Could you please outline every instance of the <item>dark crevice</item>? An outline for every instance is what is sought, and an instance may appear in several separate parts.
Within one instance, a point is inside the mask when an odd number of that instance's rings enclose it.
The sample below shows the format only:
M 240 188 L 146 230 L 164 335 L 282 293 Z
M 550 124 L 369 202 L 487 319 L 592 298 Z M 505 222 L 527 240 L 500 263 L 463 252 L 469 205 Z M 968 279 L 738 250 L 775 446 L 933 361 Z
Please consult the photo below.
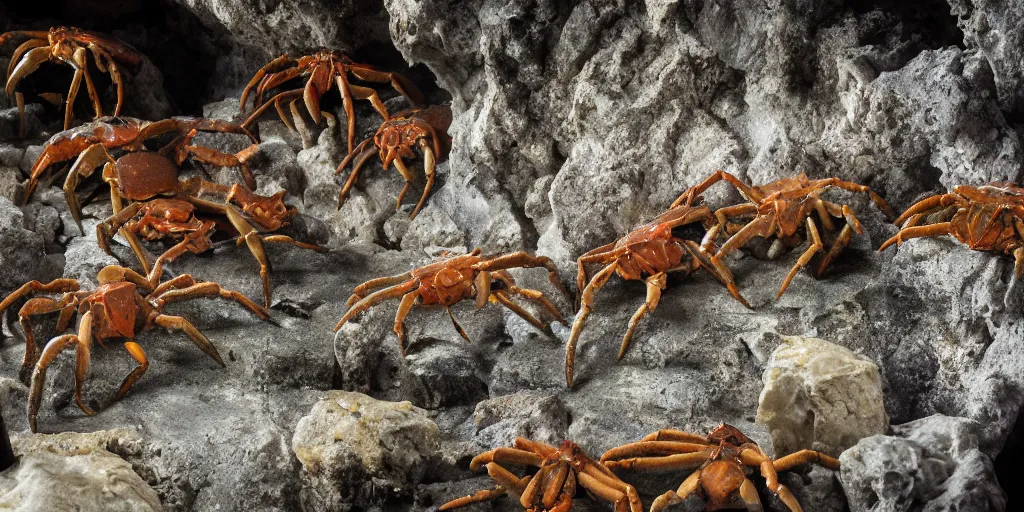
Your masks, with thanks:
M 1020 510 L 1024 505 L 1024 488 L 1018 485 L 1024 478 L 1024 470 L 1021 466 L 1021 462 L 1024 458 L 1024 416 L 1019 413 L 1013 429 L 1008 438 L 1002 450 L 993 462 L 997 480 L 1007 496 L 1006 510 Z
M 899 35 L 902 40 L 917 40 L 924 48 L 933 49 L 954 46 L 965 50 L 964 35 L 958 24 L 958 18 L 952 12 L 947 0 L 922 0 L 907 2 L 880 0 L 851 0 L 847 5 L 859 17 L 873 11 L 879 11 L 896 17 L 900 23 Z M 865 45 L 883 44 L 893 35 L 891 29 L 878 32 L 876 41 L 869 38 L 860 42 Z

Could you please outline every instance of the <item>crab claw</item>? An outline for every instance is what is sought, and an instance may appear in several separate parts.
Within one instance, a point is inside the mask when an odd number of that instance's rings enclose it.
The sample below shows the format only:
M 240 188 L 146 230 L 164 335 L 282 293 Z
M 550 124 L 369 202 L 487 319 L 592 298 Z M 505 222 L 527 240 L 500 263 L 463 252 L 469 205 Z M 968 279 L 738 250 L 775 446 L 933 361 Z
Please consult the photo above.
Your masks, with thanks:
M 48 61 L 50 57 L 50 49 L 47 47 L 39 47 L 26 52 L 24 56 L 11 73 L 6 84 L 6 92 L 8 96 L 13 95 L 14 91 L 18 84 L 23 78 L 37 69 L 44 62 Z

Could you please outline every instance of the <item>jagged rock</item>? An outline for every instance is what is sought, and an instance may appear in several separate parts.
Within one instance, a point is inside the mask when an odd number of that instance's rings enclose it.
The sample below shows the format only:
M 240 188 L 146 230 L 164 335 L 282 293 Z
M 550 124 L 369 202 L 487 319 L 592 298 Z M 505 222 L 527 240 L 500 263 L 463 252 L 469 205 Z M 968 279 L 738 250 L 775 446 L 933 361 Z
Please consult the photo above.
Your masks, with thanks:
M 509 395 L 501 396 L 478 402 L 473 415 L 473 422 L 476 429 L 476 441 L 486 449 L 508 446 L 512 446 L 516 437 L 522 437 L 555 445 L 559 444 L 566 439 L 570 414 L 564 402 L 556 395 L 549 392 L 528 390 Z
M 1001 511 L 1006 509 L 1005 495 L 998 487 L 990 459 L 978 449 L 978 439 L 971 431 L 977 428 L 977 423 L 966 419 L 936 415 L 894 428 L 895 436 L 874 436 L 866 438 L 842 454 L 840 478 L 852 510 L 889 511 L 925 510 L 930 511 Z
M 45 240 L 43 236 L 25 228 L 24 223 L 24 214 L 8 198 L 0 197 L 0 235 L 0 247 L 4 248 L 0 253 L 0 289 L 6 294 L 32 279 L 43 281 L 54 278 L 56 273 L 45 257 Z
M 888 418 L 883 405 L 882 384 L 877 365 L 842 347 L 820 339 L 799 337 L 785 337 L 781 345 L 773 352 L 763 376 L 764 386 L 759 399 L 757 422 L 767 425 L 771 432 L 774 453 L 778 457 L 804 449 L 813 449 L 835 456 L 865 437 L 887 433 Z
M 359 393 L 332 391 L 314 405 L 309 415 L 299 421 L 291 446 L 302 464 L 304 485 L 301 499 L 304 510 L 337 510 L 356 500 L 380 501 L 394 495 L 409 494 L 411 487 L 422 479 L 429 463 L 436 456 L 440 435 L 437 425 L 426 416 L 426 412 L 407 402 L 396 403 L 379 401 Z
M 90 219 L 83 219 L 83 229 L 86 235 L 72 238 L 65 252 L 66 260 L 63 277 L 79 279 L 82 289 L 93 289 L 97 286 L 96 275 L 103 267 L 121 264 L 116 258 L 105 253 L 98 245 L 96 235 L 96 227 L 97 221 Z M 77 229 L 72 222 L 72 229 Z

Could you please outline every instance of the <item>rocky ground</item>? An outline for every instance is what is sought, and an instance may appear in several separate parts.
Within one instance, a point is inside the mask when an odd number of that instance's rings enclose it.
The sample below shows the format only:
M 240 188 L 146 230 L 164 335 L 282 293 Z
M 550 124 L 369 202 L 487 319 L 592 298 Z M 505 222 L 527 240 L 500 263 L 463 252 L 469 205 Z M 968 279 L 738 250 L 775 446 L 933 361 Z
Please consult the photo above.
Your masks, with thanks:
M 576 257 L 655 216 L 686 188 L 720 168 L 756 184 L 803 172 L 814 178 L 836 176 L 872 186 L 900 212 L 919 198 L 961 184 L 1021 179 L 1021 4 L 964 0 L 906 2 L 897 7 L 871 2 L 385 0 L 243 2 L 236 0 L 159 1 L 168 21 L 157 22 L 148 3 L 116 10 L 95 1 L 96 29 L 121 22 L 120 36 L 151 54 L 152 72 L 128 88 L 138 103 L 180 113 L 232 119 L 242 86 L 257 68 L 282 52 L 306 52 L 328 45 L 411 76 L 435 103 L 451 103 L 453 148 L 425 209 L 410 223 L 411 203 L 393 210 L 402 179 L 372 161 L 342 209 L 335 208 L 344 142 L 336 126 L 315 134 L 309 147 L 270 116 L 259 125 L 262 142 L 252 164 L 263 194 L 283 189 L 302 214 L 289 233 L 330 247 L 328 254 L 273 246 L 273 322 L 262 322 L 233 303 L 204 300 L 172 306 L 209 336 L 228 364 L 222 369 L 180 334 L 151 331 L 139 337 L 152 366 L 130 395 L 115 403 L 113 394 L 134 363 L 116 343 L 94 351 L 86 400 L 100 413 L 88 418 L 73 404 L 73 354 L 63 354 L 50 370 L 36 436 L 27 432 L 27 388 L 17 379 L 25 342 L 13 312 L 7 312 L 0 358 L 0 406 L 20 461 L 0 477 L 0 507 L 15 510 L 267 510 L 425 510 L 492 484 L 467 469 L 470 457 L 523 436 L 556 444 L 570 438 L 594 455 L 663 427 L 705 431 L 724 421 L 737 426 L 775 455 L 812 447 L 840 457 L 842 470 L 793 471 L 781 477 L 808 511 L 1014 510 L 1021 502 L 1014 465 L 1021 459 L 1018 412 L 1024 401 L 1024 289 L 1012 280 L 1013 258 L 970 250 L 952 239 L 921 239 L 879 254 L 876 249 L 897 230 L 865 196 L 834 190 L 826 198 L 853 207 L 865 230 L 821 280 L 801 271 L 781 300 L 774 295 L 799 252 L 768 260 L 741 254 L 728 261 L 752 309 L 743 308 L 710 275 L 673 276 L 658 308 L 641 323 L 628 354 L 615 359 L 627 322 L 644 298 L 644 285 L 614 278 L 601 290 L 579 345 L 575 388 L 565 389 L 563 365 L 568 328 L 556 323 L 550 337 L 493 303 L 476 313 L 468 302 L 452 309 L 473 343 L 463 341 L 442 309 L 416 308 L 407 320 L 411 347 L 403 360 L 391 329 L 397 300 L 377 306 L 332 334 L 354 285 L 374 277 L 402 273 L 448 250 L 529 251 L 552 257 L 573 292 Z M 30 138 L 16 138 L 16 110 L 0 110 L 0 292 L 7 293 L 26 281 L 70 277 L 92 280 L 98 268 L 118 262 L 95 246 L 94 224 L 110 209 L 101 187 L 80 234 L 66 210 L 59 174 L 24 206 L 16 206 L 25 177 L 56 119 L 52 112 L 30 105 Z M 257 265 L 245 248 L 226 244 L 205 256 L 185 258 L 171 268 L 259 297 Z M 0 28 L 70 22 L 6 5 Z M 684 475 L 626 476 L 649 499 L 678 484 Z M 547 292 L 568 312 L 542 271 L 515 272 L 521 283 Z M 714 208 L 740 201 L 723 183 L 705 195 Z M 373 133 L 379 120 L 363 104 L 358 111 L 360 137 Z M 201 143 L 237 152 L 244 143 L 234 137 L 202 137 Z M 159 54 L 155 39 L 190 39 Z M 579 494 L 577 510 L 609 510 Z M 761 491 L 768 510 L 786 510 L 780 501 Z M 497 511 L 521 509 L 507 498 L 492 504 Z M 53 319 L 36 330 L 40 340 L 53 335 Z M 180 72 L 187 55 L 194 55 L 195 74 Z M 689 500 L 679 510 L 703 510 L 700 500 Z M 116 247 L 120 262 L 133 261 L 125 246 Z M 220 181 L 236 176 L 229 170 L 213 172 Z

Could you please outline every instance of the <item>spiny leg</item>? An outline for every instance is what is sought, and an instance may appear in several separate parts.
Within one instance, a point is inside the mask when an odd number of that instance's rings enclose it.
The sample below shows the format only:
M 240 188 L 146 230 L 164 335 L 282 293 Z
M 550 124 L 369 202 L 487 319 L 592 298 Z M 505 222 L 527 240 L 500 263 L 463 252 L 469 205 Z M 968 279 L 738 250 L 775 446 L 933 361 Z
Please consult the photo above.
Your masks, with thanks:
M 217 350 L 207 337 L 192 324 L 182 317 L 162 314 L 157 314 L 152 321 L 155 325 L 170 330 L 182 331 L 205 353 L 209 356 L 222 367 L 226 367 Z
M 575 357 L 576 345 L 584 323 L 592 308 L 596 291 L 608 281 L 618 267 L 618 261 L 616 260 L 598 272 L 584 290 L 581 299 L 581 306 L 572 327 L 570 337 L 566 346 L 566 352 L 565 373 L 567 386 L 571 388 L 573 380 L 573 370 Z
M 780 298 L 786 290 L 799 269 L 806 265 L 817 252 L 821 251 L 824 247 L 815 223 L 812 218 L 807 217 L 806 221 L 807 227 L 807 232 L 810 238 L 811 243 L 807 250 L 802 254 L 785 279 L 776 296 L 776 299 Z
M 661 293 L 667 285 L 667 275 L 664 271 L 649 277 L 645 280 L 647 292 L 645 303 L 634 313 L 629 322 L 627 330 L 623 338 L 618 356 L 618 360 L 622 359 L 628 349 L 636 328 L 641 319 L 648 313 L 656 309 L 661 297 Z
M 894 236 L 882 244 L 879 249 L 879 253 L 894 244 L 900 244 L 910 239 L 922 237 L 928 237 L 942 235 L 949 235 L 952 231 L 952 224 L 948 222 L 934 224 L 923 226 L 914 226 L 902 229 Z
M 684 480 L 677 490 L 664 493 L 654 500 L 650 508 L 650 512 L 660 512 L 673 505 L 681 503 L 698 490 L 700 483 L 701 470 L 697 469 Z
M 137 361 L 138 366 L 129 373 L 123 381 L 116 395 L 117 400 L 122 399 L 125 395 L 144 374 L 148 370 L 149 362 L 143 349 L 136 342 L 129 340 L 124 343 L 125 350 Z

